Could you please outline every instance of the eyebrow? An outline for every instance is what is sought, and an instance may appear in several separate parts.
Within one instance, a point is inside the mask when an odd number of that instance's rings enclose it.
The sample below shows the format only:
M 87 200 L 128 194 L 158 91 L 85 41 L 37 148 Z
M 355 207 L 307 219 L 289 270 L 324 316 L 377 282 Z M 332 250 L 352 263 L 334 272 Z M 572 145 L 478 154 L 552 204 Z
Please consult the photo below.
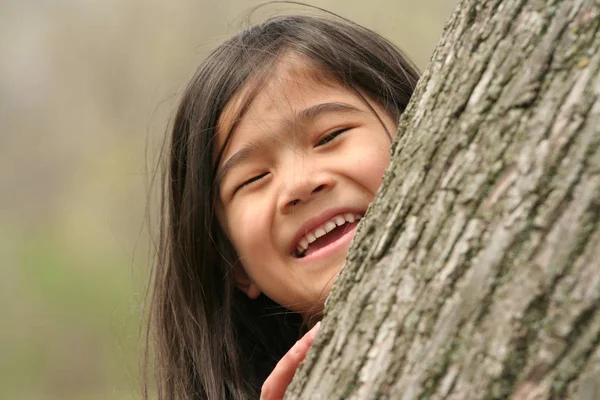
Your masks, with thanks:
M 295 126 L 300 125 L 313 120 L 325 114 L 332 113 L 365 113 L 365 111 L 347 103 L 339 102 L 330 102 L 326 103 L 322 103 L 310 106 L 298 112 L 291 118 L 284 121 L 284 125 Z M 266 140 L 260 138 L 259 140 L 251 141 L 227 160 L 217 172 L 214 181 L 215 187 L 219 190 L 223 180 L 227 174 L 235 167 L 243 162 L 266 145 Z

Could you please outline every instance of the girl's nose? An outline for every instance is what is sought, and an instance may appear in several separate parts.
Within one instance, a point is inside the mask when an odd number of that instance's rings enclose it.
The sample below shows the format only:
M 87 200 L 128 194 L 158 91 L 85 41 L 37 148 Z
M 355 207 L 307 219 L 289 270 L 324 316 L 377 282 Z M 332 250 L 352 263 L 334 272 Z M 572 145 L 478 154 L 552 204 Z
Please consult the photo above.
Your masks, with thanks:
M 292 176 L 287 176 L 282 184 L 282 187 L 278 201 L 278 207 L 280 212 L 285 213 L 290 212 L 300 205 L 311 201 L 315 198 L 328 192 L 333 186 L 333 181 L 325 171 L 316 171 L 312 170 Z

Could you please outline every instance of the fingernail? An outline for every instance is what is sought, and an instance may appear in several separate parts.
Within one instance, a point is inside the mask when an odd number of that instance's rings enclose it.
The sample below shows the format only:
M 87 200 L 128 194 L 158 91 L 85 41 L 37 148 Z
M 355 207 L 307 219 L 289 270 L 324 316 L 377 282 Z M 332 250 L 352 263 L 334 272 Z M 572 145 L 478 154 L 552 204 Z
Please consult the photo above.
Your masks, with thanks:
M 315 325 L 311 330 L 311 334 L 313 338 L 315 337 L 319 329 L 320 329 L 321 321 L 320 321 L 315 324 Z
M 299 352 L 298 347 L 298 343 L 297 341 L 291 349 L 291 354 L 293 355 L 297 355 Z

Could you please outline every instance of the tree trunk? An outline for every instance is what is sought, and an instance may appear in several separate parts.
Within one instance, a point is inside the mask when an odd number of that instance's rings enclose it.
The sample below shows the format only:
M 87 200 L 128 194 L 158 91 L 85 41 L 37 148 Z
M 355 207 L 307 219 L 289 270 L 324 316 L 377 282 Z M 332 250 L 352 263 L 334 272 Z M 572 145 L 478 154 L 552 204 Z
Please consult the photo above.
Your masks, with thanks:
M 563 399 L 600 400 L 600 0 L 463 0 L 458 5 L 411 102 L 401 119 L 398 138 L 392 148 L 393 160 L 376 199 L 360 226 L 346 264 L 328 301 L 320 333 L 288 392 L 285 399 Z

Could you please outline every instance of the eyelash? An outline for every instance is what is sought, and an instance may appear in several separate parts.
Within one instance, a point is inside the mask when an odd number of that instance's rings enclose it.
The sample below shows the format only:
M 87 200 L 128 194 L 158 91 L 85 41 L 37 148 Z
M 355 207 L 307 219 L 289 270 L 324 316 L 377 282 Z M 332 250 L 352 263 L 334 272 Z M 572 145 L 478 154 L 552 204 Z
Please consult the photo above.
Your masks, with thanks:
M 251 178 L 244 182 L 236 188 L 234 193 L 246 186 L 265 177 L 268 173 L 267 174 L 266 172 L 259 175 L 257 175 Z
M 330 142 L 336 138 L 350 129 L 351 128 L 341 128 L 329 134 L 317 142 L 317 146 L 322 146 Z
M 350 129 L 351 128 L 341 128 L 325 136 L 325 137 L 318 141 L 316 146 L 322 146 L 330 142 L 336 138 Z M 238 191 L 246 186 L 255 182 L 265 177 L 268 173 L 265 172 L 259 175 L 253 177 L 244 182 L 235 189 L 234 194 Z

